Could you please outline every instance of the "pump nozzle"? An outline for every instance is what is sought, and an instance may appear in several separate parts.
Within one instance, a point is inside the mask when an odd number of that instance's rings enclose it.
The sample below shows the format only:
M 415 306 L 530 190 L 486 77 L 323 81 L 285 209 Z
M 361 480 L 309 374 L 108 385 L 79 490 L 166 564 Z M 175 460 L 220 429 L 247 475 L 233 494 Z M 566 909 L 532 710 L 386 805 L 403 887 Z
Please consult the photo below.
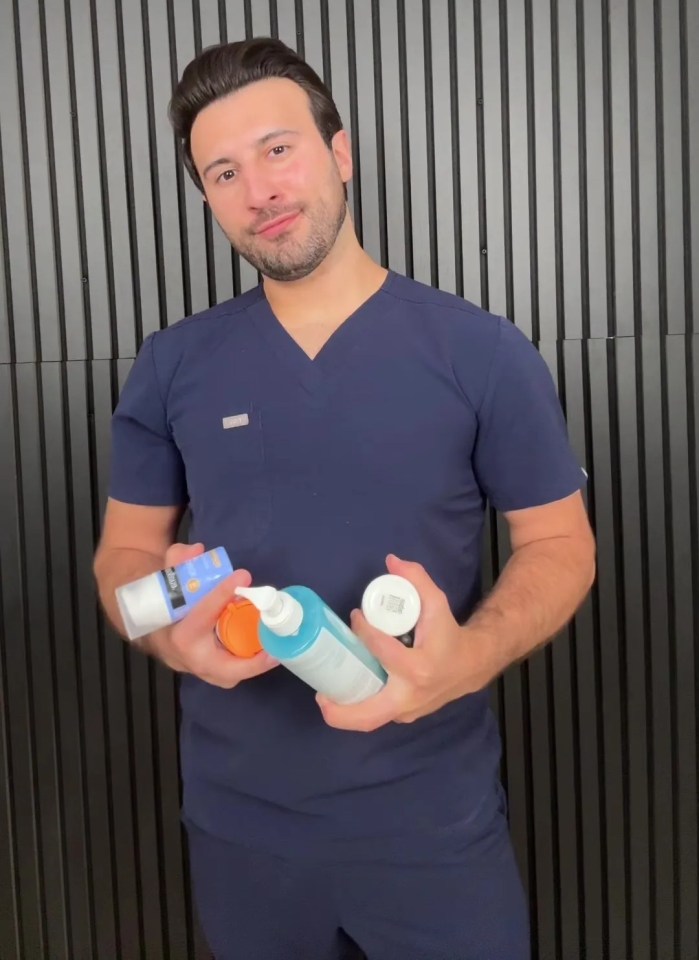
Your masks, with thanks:
M 236 587 L 235 593 L 249 600 L 261 613 L 269 615 L 273 617 L 281 613 L 283 606 L 283 598 L 278 590 L 270 586 L 265 586 L 261 587 Z
M 261 587 L 236 587 L 235 593 L 249 600 L 260 611 L 262 622 L 274 632 L 282 636 L 289 636 L 297 632 L 303 620 L 303 609 L 299 601 L 286 592 L 278 590 L 270 586 Z

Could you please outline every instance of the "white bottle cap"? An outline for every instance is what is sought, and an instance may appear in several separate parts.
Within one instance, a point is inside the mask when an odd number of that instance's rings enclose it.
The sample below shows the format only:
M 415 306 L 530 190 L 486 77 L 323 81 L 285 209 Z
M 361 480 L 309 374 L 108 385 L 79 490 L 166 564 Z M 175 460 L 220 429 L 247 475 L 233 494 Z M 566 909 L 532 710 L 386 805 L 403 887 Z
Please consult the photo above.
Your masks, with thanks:
M 405 578 L 392 574 L 385 574 L 371 581 L 364 591 L 361 606 L 364 617 L 372 626 L 392 636 L 397 637 L 407 634 L 414 628 L 418 620 L 421 608 L 420 597 L 415 587 Z
M 261 613 L 261 620 L 270 630 L 281 636 L 289 636 L 297 633 L 303 621 L 303 609 L 301 604 L 289 594 L 269 586 L 261 587 L 237 587 L 235 593 L 251 601 Z
M 168 605 L 157 579 L 158 573 L 154 573 L 118 587 L 115 592 L 118 606 L 127 635 L 130 640 L 135 640 L 149 633 L 167 626 L 171 623 L 172 619 Z

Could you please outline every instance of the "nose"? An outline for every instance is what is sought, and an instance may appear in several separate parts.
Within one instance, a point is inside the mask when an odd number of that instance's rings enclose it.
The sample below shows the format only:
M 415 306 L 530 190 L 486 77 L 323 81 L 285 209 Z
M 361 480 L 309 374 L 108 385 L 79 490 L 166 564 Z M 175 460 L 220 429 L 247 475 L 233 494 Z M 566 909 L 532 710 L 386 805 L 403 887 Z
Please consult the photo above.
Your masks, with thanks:
M 255 166 L 247 168 L 243 176 L 248 208 L 255 210 L 264 209 L 274 202 L 278 202 L 280 195 L 279 186 L 274 177 L 259 167 Z

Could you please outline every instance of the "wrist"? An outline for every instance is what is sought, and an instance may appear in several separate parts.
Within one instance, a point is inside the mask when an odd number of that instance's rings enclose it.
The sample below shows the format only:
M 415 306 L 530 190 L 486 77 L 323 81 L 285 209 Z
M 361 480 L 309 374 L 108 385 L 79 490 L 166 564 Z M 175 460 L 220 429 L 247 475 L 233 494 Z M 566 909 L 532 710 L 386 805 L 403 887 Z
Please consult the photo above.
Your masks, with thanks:
M 171 658 L 168 654 L 170 638 L 172 627 L 167 627 L 155 631 L 129 642 L 138 650 L 159 660 L 167 666 L 172 667 Z
M 491 632 L 474 624 L 468 623 L 460 627 L 461 637 L 461 643 L 464 654 L 462 661 L 461 675 L 467 688 L 465 692 L 475 692 L 486 687 L 506 669 L 510 662 L 504 654 L 502 647 Z

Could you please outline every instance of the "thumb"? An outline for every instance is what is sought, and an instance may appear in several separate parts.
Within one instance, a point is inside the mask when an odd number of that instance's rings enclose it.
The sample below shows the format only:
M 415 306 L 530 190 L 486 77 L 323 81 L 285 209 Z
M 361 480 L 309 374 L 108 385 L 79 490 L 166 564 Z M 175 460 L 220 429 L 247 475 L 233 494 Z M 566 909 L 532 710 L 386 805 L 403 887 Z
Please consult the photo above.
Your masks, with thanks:
M 203 543 L 186 544 L 182 543 L 174 543 L 165 551 L 165 566 L 176 566 L 204 553 L 205 548 Z
M 223 610 L 230 601 L 236 598 L 235 589 L 240 586 L 249 586 L 253 580 L 248 570 L 240 568 L 227 577 L 208 594 L 199 601 L 187 615 L 181 623 L 187 623 L 187 632 L 196 635 L 211 631 Z
M 405 675 L 410 669 L 413 655 L 400 640 L 386 634 L 370 625 L 360 610 L 354 610 L 351 615 L 351 629 L 389 674 Z

